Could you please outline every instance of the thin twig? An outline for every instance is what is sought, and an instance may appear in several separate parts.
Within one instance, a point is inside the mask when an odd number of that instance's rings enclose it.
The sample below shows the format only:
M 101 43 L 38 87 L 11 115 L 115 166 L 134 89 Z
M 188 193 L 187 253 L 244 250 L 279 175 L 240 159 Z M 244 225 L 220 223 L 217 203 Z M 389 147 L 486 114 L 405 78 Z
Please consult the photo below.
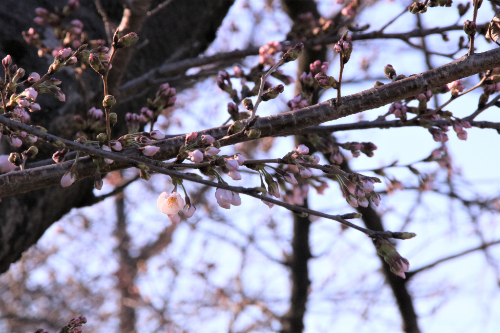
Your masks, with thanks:
M 280 66 L 284 63 L 283 59 L 281 59 L 273 66 L 272 66 L 270 70 L 266 73 L 262 75 L 261 79 L 261 83 L 259 89 L 258 96 L 255 104 L 253 110 L 251 110 L 251 118 L 255 117 L 257 109 L 259 105 L 262 100 L 262 94 L 264 93 L 264 89 L 265 83 L 268 78 L 272 72 L 273 72 Z
M 171 2 L 173 1 L 171 0 L 167 0 L 165 1 L 157 6 L 157 7 L 152 10 L 148 11 L 146 14 L 149 18 L 157 13 Z
M 469 49 L 468 56 L 474 54 L 474 46 L 475 36 L 475 32 L 474 30 L 474 34 L 469 35 L 470 44 Z M 474 11 L 473 14 L 473 22 L 474 26 L 476 26 L 476 22 L 478 9 L 478 0 L 473 0 Z

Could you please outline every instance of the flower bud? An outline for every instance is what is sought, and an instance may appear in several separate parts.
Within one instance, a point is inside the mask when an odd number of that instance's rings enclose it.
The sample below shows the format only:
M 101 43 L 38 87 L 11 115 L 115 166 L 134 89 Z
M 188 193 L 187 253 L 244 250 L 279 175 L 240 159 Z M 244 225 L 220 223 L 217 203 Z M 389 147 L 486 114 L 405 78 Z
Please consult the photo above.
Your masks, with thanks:
M 116 48 L 122 48 L 129 47 L 135 44 L 139 39 L 139 38 L 135 32 L 132 32 L 120 38 L 118 41 L 115 45 Z
M 31 146 L 29 149 L 24 152 L 24 153 L 27 157 L 31 157 L 36 156 L 38 152 L 38 148 L 34 146 Z
M 20 154 L 18 153 L 11 153 L 8 158 L 8 161 L 12 164 L 16 166 L 18 166 L 22 165 L 22 160 L 23 160 Z
M 113 112 L 111 113 L 109 113 L 109 118 L 111 126 L 113 126 L 117 121 L 117 114 Z
M 242 103 L 247 110 L 252 111 L 254 107 L 253 104 L 252 100 L 247 98 L 243 100 Z
M 260 138 L 261 134 L 261 131 L 257 129 L 250 129 L 249 131 L 245 131 L 245 135 L 246 134 L 248 138 L 252 139 L 256 139 Z
M 316 75 L 315 78 L 321 88 L 326 89 L 332 88 L 336 89 L 338 88 L 338 84 L 337 80 L 333 77 L 329 76 L 322 72 Z
M 404 279 L 406 278 L 404 273 L 409 271 L 410 267 L 408 260 L 404 258 L 399 254 L 395 248 L 388 240 L 380 238 L 376 238 L 373 240 L 376 247 L 378 254 L 383 257 L 385 261 L 389 264 L 391 272 L 399 276 Z
M 228 133 L 228 135 L 234 134 L 240 132 L 243 128 L 243 123 L 242 125 L 241 121 L 234 121 L 230 126 L 227 133 Z
M 201 141 L 206 144 L 212 144 L 216 141 L 215 140 L 211 135 L 205 134 L 207 135 L 202 135 L 201 137 Z
M 106 95 L 103 101 L 103 105 L 105 108 L 109 108 L 116 104 L 116 100 L 113 95 Z
M 66 172 L 61 179 L 60 183 L 62 187 L 67 187 L 73 184 L 76 178 L 76 175 L 71 172 L 71 170 L 67 172 Z
M 261 95 L 262 101 L 267 101 L 273 99 L 275 99 L 278 95 L 284 91 L 284 86 L 281 84 L 280 84 L 276 86 L 272 88 L 271 88 L 264 93 Z
M 304 48 L 304 44 L 302 43 L 298 43 L 291 49 L 290 49 L 282 55 L 282 59 L 283 59 L 285 63 L 288 62 L 296 60 L 300 55 L 302 52 Z
M 98 142 L 103 143 L 107 141 L 107 135 L 104 133 L 99 133 L 97 136 L 97 141 L 100 141 Z
M 475 35 L 476 31 L 476 26 L 475 22 L 468 20 L 467 19 L 464 23 L 463 28 L 464 32 L 468 35 L 471 36 Z
M 384 73 L 387 78 L 392 79 L 396 77 L 397 75 L 395 70 L 392 65 L 389 64 L 384 67 Z
M 8 55 L 2 60 L 2 64 L 4 67 L 8 67 L 12 65 L 12 57 L 9 55 Z

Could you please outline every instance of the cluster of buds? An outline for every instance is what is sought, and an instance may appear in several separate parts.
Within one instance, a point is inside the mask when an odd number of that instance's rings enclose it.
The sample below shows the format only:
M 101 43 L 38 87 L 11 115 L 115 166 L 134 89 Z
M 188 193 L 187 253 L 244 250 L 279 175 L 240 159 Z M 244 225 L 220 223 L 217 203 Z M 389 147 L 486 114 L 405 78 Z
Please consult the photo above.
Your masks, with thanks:
M 102 132 L 106 127 L 106 123 L 103 110 L 93 107 L 87 111 L 85 118 L 80 115 L 75 115 L 74 118 L 75 124 L 78 131 L 77 136 L 80 137 L 84 137 L 88 139 L 92 137 L 97 133 Z M 111 117 L 116 123 L 116 114 Z
M 404 279 L 406 278 L 405 273 L 409 271 L 410 267 L 409 261 L 401 256 L 396 249 L 387 239 L 376 237 L 373 241 L 379 255 L 383 257 L 385 261 L 389 264 L 391 272 L 400 277 Z
M 198 132 L 192 132 L 186 135 L 185 144 L 181 149 L 181 153 L 180 156 L 187 159 L 188 155 L 192 162 L 196 163 L 200 163 L 204 161 L 210 161 L 218 159 L 215 157 L 221 151 L 216 147 L 217 143 L 216 140 L 212 136 L 207 134 L 203 135 L 198 139 Z M 224 165 L 225 161 L 221 164 Z
M 127 113 L 125 116 L 126 125 L 129 133 L 135 133 L 139 131 L 140 125 L 141 123 L 145 123 L 147 122 L 147 118 L 142 114 L 141 115 L 132 113 Z
M 71 20 L 68 24 L 64 24 L 66 18 L 76 10 L 79 6 L 79 2 L 76 0 L 70 0 L 62 11 L 58 10 L 51 12 L 44 8 L 36 8 L 35 11 L 37 15 L 34 19 L 34 23 L 41 25 L 47 25 L 53 29 L 56 38 L 61 42 L 61 46 L 56 47 L 54 50 L 50 47 L 44 45 L 39 39 L 39 35 L 35 33 L 31 27 L 27 32 L 23 32 L 23 36 L 28 43 L 37 47 L 39 56 L 52 53 L 54 57 L 56 56 L 58 51 L 64 47 L 71 47 L 78 48 L 83 44 L 86 38 L 85 34 L 83 32 L 83 23 L 78 20 Z
M 461 92 L 465 89 L 465 87 L 462 82 L 461 80 L 457 80 L 447 84 L 448 87 L 451 92 L 452 96 L 456 97 Z
M 70 48 L 65 48 L 57 51 L 56 52 L 53 64 L 50 67 L 48 72 L 52 74 L 60 70 L 62 67 L 76 64 L 78 59 L 74 56 L 72 56 L 72 49 Z
M 354 2 L 342 8 L 341 13 L 344 16 L 349 19 L 354 18 L 356 14 L 357 4 L 358 3 Z
M 338 145 L 344 149 L 349 150 L 350 150 L 354 158 L 355 157 L 359 157 L 361 152 L 365 154 L 366 156 L 371 157 L 374 155 L 373 151 L 378 149 L 376 148 L 379 148 L 374 144 L 370 142 L 364 142 L 360 143 L 356 142 L 349 142 L 345 143 L 341 143 Z
M 444 143 L 448 141 L 449 139 L 446 133 L 448 131 L 448 127 L 446 126 L 442 126 L 438 127 L 432 127 L 427 130 L 432 134 L 434 141 Z
M 491 84 L 484 84 L 483 87 L 484 91 L 482 95 L 480 97 L 478 103 L 478 108 L 483 108 L 487 103 L 489 99 L 489 96 L 495 93 L 500 91 L 500 75 L 493 75 L 490 80 Z
M 334 51 L 338 53 L 342 56 L 343 63 L 345 64 L 349 61 L 353 48 L 353 46 L 351 42 L 352 38 L 348 33 L 347 31 L 342 37 L 334 46 Z
M 465 128 L 469 129 L 471 126 L 469 122 L 464 120 L 458 119 L 454 120 L 450 119 L 453 129 L 456 132 L 458 139 L 466 141 L 468 135 L 466 130 L 465 132 Z
M 338 89 L 339 85 L 338 81 L 333 77 L 331 76 L 326 75 L 326 73 L 322 72 L 320 72 L 314 76 L 315 79 L 319 86 L 324 89 L 328 89 L 332 88 L 334 89 Z
M 317 60 L 309 65 L 310 71 L 313 76 L 317 75 L 319 73 L 324 73 L 326 74 L 329 68 L 329 63 L 327 62 L 322 62 L 318 60 Z
M 96 72 L 103 76 L 106 74 L 107 70 L 111 69 L 113 65 L 109 64 L 110 57 L 109 53 L 109 48 L 105 46 L 98 46 L 98 47 L 89 51 L 82 51 L 84 62 L 89 64 Z
M 82 325 L 86 324 L 87 320 L 85 316 L 81 316 L 79 317 L 73 318 L 69 323 L 60 330 L 60 332 L 71 333 L 81 333 L 83 330 Z M 38 329 L 35 333 L 50 333 L 42 329 Z
M 317 165 L 320 161 L 319 155 L 309 155 L 309 148 L 302 144 L 296 147 L 295 147 L 291 155 L 295 160 L 298 163 L 297 166 L 299 170 L 299 173 L 302 178 L 308 178 L 312 177 L 312 171 L 308 168 L 307 168 L 299 164 L 305 163 L 309 163 Z
M 427 11 L 427 7 L 424 3 L 419 1 L 420 2 L 415 2 L 410 5 L 408 9 L 413 14 L 424 13 Z
M 63 82 L 55 78 L 52 78 L 45 81 L 41 84 L 36 87 L 36 90 L 40 93 L 49 93 L 51 94 L 60 101 L 63 102 L 66 100 L 66 97 L 59 86 L 59 85 Z
M 160 86 L 157 92 L 154 100 L 148 99 L 147 102 L 147 107 L 141 108 L 141 115 L 148 121 L 156 122 L 157 118 L 163 113 L 167 111 L 170 108 L 174 106 L 177 100 L 176 93 L 176 88 L 172 87 L 167 83 Z
M 229 102 L 227 106 L 227 110 L 233 121 L 236 121 L 246 119 L 250 117 L 250 113 L 246 111 L 240 112 L 237 105 L 231 102 Z
M 289 107 L 291 111 L 296 110 L 304 108 L 308 106 L 309 105 L 309 101 L 300 94 L 297 94 L 293 99 L 287 102 L 288 107 Z
M 368 207 L 370 198 L 374 204 L 378 206 L 381 200 L 380 195 L 374 192 L 374 183 L 381 183 L 380 179 L 376 177 L 370 177 L 361 175 L 356 173 L 352 173 L 346 178 L 342 179 L 341 186 L 341 190 L 345 199 L 346 199 L 347 203 L 353 207 Z
M 440 167 L 446 169 L 449 177 L 452 173 L 453 169 L 451 156 L 448 154 L 448 150 L 446 146 L 442 145 L 441 147 L 434 149 L 431 153 L 427 158 L 422 161 L 427 162 L 437 162 Z
M 229 73 L 227 71 L 223 70 L 218 72 L 218 76 L 216 80 L 216 82 L 219 88 L 229 94 L 232 99 L 238 98 L 237 97 L 237 93 L 235 89 L 233 89 Z
M 300 75 L 299 80 L 302 93 L 303 94 L 308 98 L 310 98 L 313 94 L 317 87 L 317 84 L 313 77 L 312 73 L 311 72 L 307 73 L 304 72 Z
M 230 205 L 236 206 L 240 206 L 241 204 L 241 199 L 238 193 L 227 190 L 221 188 L 217 188 L 215 192 L 215 197 L 217 202 L 219 206 L 226 209 L 230 209 Z
M 277 61 L 273 58 L 273 54 L 274 55 L 282 50 L 282 48 L 281 44 L 277 41 L 272 41 L 268 42 L 259 48 L 259 63 L 265 66 L 266 65 L 273 66 L 276 62 Z
M 419 184 L 419 192 L 432 191 L 434 188 L 434 178 L 427 174 L 420 177 Z
M 180 217 L 178 214 L 181 210 L 185 217 L 189 218 L 193 216 L 196 210 L 195 206 L 191 204 L 190 199 L 186 194 L 185 201 L 181 195 L 174 190 L 170 194 L 166 192 L 161 193 L 157 200 L 157 206 L 159 211 L 167 215 L 169 219 L 172 224 L 178 224 L 180 221 Z
M 304 42 L 312 38 L 316 38 L 323 35 L 328 34 L 333 26 L 333 22 L 322 17 L 316 20 L 313 14 L 308 12 L 298 15 L 298 16 L 293 23 L 291 30 L 287 35 L 287 40 L 295 40 L 299 41 Z M 317 50 L 321 48 L 321 46 L 317 46 Z
M 428 4 L 429 7 L 438 7 L 436 6 L 445 7 L 451 7 L 453 2 L 453 0 L 430 0 Z
M 389 107 L 388 114 L 395 114 L 393 115 L 397 118 L 406 119 L 407 109 L 407 107 L 398 102 L 395 102 Z

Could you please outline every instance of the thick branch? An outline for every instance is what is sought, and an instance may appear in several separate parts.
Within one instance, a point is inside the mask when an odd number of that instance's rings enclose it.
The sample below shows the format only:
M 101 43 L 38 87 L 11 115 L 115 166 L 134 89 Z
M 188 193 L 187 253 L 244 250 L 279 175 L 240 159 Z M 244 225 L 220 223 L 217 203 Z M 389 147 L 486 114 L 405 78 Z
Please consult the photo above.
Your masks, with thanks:
M 477 53 L 469 57 L 464 57 L 448 64 L 420 74 L 376 88 L 372 88 L 343 98 L 343 104 L 337 108 L 331 99 L 327 101 L 303 109 L 260 118 L 253 126 L 261 131 L 261 137 L 272 136 L 282 136 L 294 133 L 299 129 L 312 126 L 385 105 L 417 94 L 453 81 L 462 78 L 500 66 L 500 48 L 482 53 Z M 50 186 L 58 185 L 62 176 L 72 162 L 68 162 L 58 165 L 54 165 L 8 173 L 0 176 L 0 197 L 12 195 Z M 161 149 L 155 158 L 161 160 L 173 158 L 177 155 L 180 147 L 184 144 L 185 136 L 181 136 L 160 141 Z M 79 168 L 79 179 L 90 177 L 94 175 L 95 167 L 89 158 L 83 158 Z M 218 140 L 227 135 L 228 126 L 223 126 L 198 132 L 202 134 L 210 134 Z M 222 145 L 230 145 L 251 139 L 245 137 L 234 140 L 221 140 Z M 128 163 L 114 162 L 110 170 L 116 170 L 129 167 Z M 131 156 L 139 156 L 139 151 L 128 149 L 125 154 Z

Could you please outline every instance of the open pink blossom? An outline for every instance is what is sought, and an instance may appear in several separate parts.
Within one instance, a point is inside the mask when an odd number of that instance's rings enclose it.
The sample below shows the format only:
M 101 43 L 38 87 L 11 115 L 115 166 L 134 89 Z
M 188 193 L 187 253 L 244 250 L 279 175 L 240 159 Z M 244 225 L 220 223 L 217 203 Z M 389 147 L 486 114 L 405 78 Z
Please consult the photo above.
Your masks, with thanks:
M 203 154 L 200 150 L 196 150 L 188 153 L 192 162 L 195 163 L 201 163 L 203 160 Z
M 241 180 L 242 178 L 241 174 L 236 170 L 233 170 L 228 172 L 228 176 L 232 178 L 232 179 L 238 181 L 236 180 Z
M 193 205 L 192 205 L 188 208 L 187 208 L 188 206 L 186 205 L 183 210 L 184 216 L 187 218 L 189 218 L 193 216 L 196 211 L 196 207 Z
M 181 210 L 182 210 L 185 205 L 184 200 L 180 194 L 176 192 L 166 193 L 168 192 L 164 192 L 160 194 L 157 200 L 157 206 L 160 212 L 169 215 L 175 215 Z
M 209 147 L 209 148 L 205 150 L 205 155 L 209 156 L 213 156 L 217 155 L 220 151 L 221 150 L 214 147 Z
M 238 153 L 234 155 L 234 159 L 237 161 L 240 166 L 242 166 L 244 163 L 246 159 L 244 156 Z
M 180 216 L 177 214 L 167 214 L 167 216 L 170 221 L 173 225 L 178 224 L 180 221 Z
M 0 155 L 0 173 L 7 173 L 13 171 L 16 167 L 16 166 L 8 161 L 9 155 Z
M 62 187 L 67 187 L 74 183 L 75 179 L 75 175 L 72 174 L 71 171 L 69 171 L 65 173 L 61 179 L 61 183 L 60 181 Z
M 151 131 L 150 134 L 152 138 L 157 140 L 161 140 L 165 138 L 165 134 L 162 131 L 158 130 L 153 130 L 155 131 Z
M 152 156 L 156 154 L 160 149 L 160 147 L 150 146 L 147 146 L 140 148 L 145 156 Z

